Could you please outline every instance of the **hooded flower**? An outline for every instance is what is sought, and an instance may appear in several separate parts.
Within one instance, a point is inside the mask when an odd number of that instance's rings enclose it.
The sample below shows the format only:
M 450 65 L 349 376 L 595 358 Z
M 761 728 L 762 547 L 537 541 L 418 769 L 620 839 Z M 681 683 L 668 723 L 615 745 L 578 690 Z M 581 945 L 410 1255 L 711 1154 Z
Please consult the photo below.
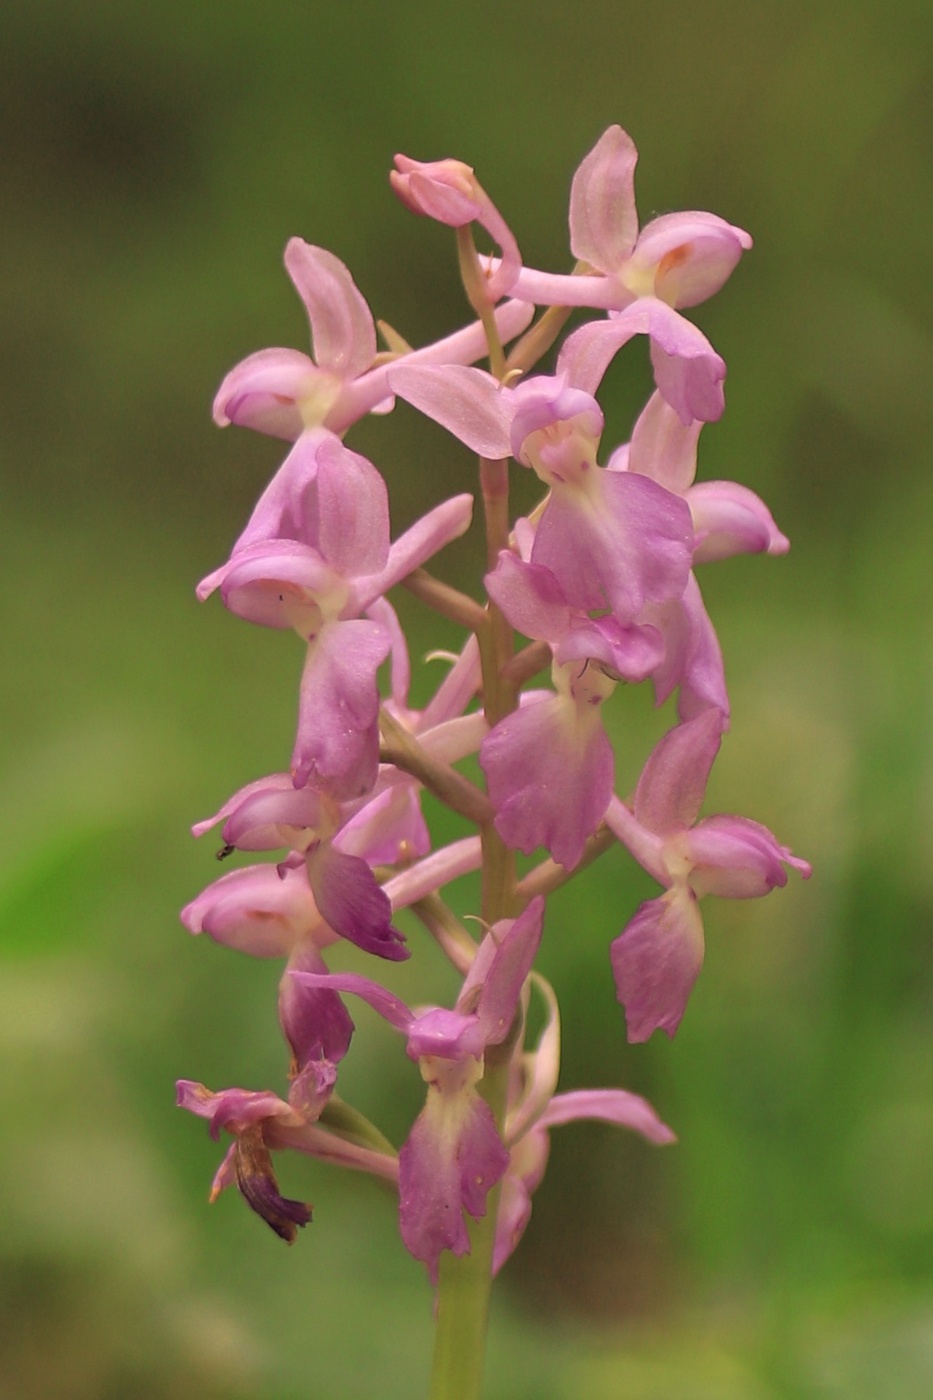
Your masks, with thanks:
M 386 591 L 468 527 L 472 513 L 472 496 L 458 496 L 433 509 L 390 545 L 387 488 L 375 467 L 327 432 L 304 433 L 263 494 L 227 563 L 203 580 L 197 594 L 203 600 L 219 587 L 225 605 L 244 619 L 271 627 L 295 629 L 308 645 L 301 686 L 298 731 L 291 765 L 296 786 L 312 783 L 339 798 L 354 798 L 372 789 L 378 765 L 378 669 L 390 651 L 391 636 L 383 624 L 364 615 Z
M 573 276 L 552 275 L 524 268 L 514 284 L 515 295 L 542 304 L 608 308 L 609 320 L 589 323 L 567 338 L 558 361 L 558 371 L 569 370 L 582 389 L 599 382 L 612 356 L 636 334 L 648 334 L 657 387 L 686 424 L 693 419 L 713 420 L 722 415 L 725 364 L 699 330 L 678 313 L 677 308 L 695 306 L 720 289 L 745 249 L 751 247 L 751 236 L 715 215 L 699 212 L 673 214 L 654 219 L 640 231 L 634 197 L 635 145 L 621 127 L 611 126 L 580 165 L 573 180 L 570 205 L 570 242 L 579 267 Z
M 285 248 L 285 267 L 306 309 L 309 318 L 314 358 L 293 349 L 269 348 L 246 357 L 224 379 L 214 400 L 214 420 L 220 427 L 235 423 L 294 442 L 307 429 L 325 428 L 339 435 L 368 412 L 388 411 L 394 405 L 386 378 L 387 365 L 377 363 L 376 330 L 372 314 L 345 265 L 329 251 L 292 237 Z M 470 363 L 486 355 L 487 345 L 483 327 L 478 322 L 421 350 L 408 352 L 400 358 L 416 363 Z M 533 314 L 533 306 L 514 301 L 496 311 L 497 327 L 506 342 L 525 329 Z
M 431 162 L 421 162 L 400 154 L 395 156 L 396 169 L 390 172 L 390 183 L 395 193 L 412 212 L 432 218 L 452 228 L 464 228 L 474 222 L 478 222 L 500 248 L 502 257 L 486 276 L 485 295 L 491 305 L 509 293 L 521 269 L 521 256 L 514 235 L 469 166 L 458 160 L 448 158 Z
M 691 535 L 689 511 L 678 497 L 643 474 L 609 473 L 596 462 L 604 415 L 592 395 L 596 384 L 582 390 L 571 375 L 535 376 L 508 390 L 482 371 L 468 368 L 424 369 L 400 367 L 391 376 L 397 393 L 440 423 L 485 458 L 502 458 L 510 454 L 537 474 L 550 492 L 538 520 L 530 561 L 547 567 L 559 582 L 568 606 L 585 611 L 608 608 L 620 623 L 630 623 L 647 603 L 662 603 L 683 595 L 689 570 Z
M 289 1148 L 321 1160 L 372 1173 L 395 1183 L 398 1178 L 398 1159 L 388 1151 L 375 1149 L 318 1126 L 317 1120 L 327 1096 L 309 1104 L 301 1080 L 293 1081 L 288 1103 L 270 1091 L 252 1092 L 236 1088 L 214 1093 L 195 1081 L 179 1080 L 177 1086 L 177 1105 L 209 1121 L 213 1138 L 217 1139 L 223 1129 L 235 1138 L 214 1178 L 211 1196 L 212 1202 L 225 1187 L 235 1183 L 251 1208 L 287 1243 L 293 1243 L 299 1230 L 311 1220 L 311 1206 L 281 1196 L 272 1163 L 271 1151 Z
M 630 1042 L 645 1041 L 658 1027 L 673 1037 L 704 959 L 704 937 L 698 902 L 706 893 L 732 898 L 755 898 L 787 883 L 786 864 L 807 878 L 812 870 L 807 862 L 793 856 L 763 825 L 742 817 L 714 816 L 697 821 L 709 774 L 721 742 L 722 718 L 716 710 L 709 709 L 665 734 L 645 765 L 631 810 L 614 797 L 606 813 L 606 822 L 644 868 L 667 889 L 662 897 L 643 903 L 610 948 L 619 1002 L 625 1007 Z
M 460 1256 L 470 1251 L 464 1214 L 478 1218 L 485 1213 L 487 1193 L 505 1173 L 510 1158 L 499 1136 L 490 1108 L 477 1091 L 487 1048 L 505 1041 L 517 1012 L 522 990 L 540 942 L 544 903 L 539 897 L 516 919 L 497 922 L 481 943 L 453 1011 L 435 1007 L 417 1014 L 378 984 L 354 974 L 294 974 L 299 981 L 361 996 L 407 1038 L 408 1056 L 419 1064 L 428 1088 L 425 1106 L 399 1155 L 400 1229 L 407 1249 L 426 1265 L 436 1283 L 439 1255 L 445 1248 Z

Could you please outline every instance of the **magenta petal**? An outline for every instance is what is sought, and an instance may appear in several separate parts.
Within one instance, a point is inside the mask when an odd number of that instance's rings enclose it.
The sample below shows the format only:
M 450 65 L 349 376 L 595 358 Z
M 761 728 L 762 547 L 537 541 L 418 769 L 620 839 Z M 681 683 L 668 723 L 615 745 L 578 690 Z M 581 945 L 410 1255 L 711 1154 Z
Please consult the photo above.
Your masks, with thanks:
M 323 843 L 308 857 L 308 872 L 311 888 L 320 913 L 334 931 L 363 949 L 393 961 L 405 960 L 409 955 L 402 934 L 391 926 L 391 902 L 377 882 L 370 867 L 361 858 L 343 853 L 327 843 Z
M 635 1131 L 656 1145 L 667 1145 L 677 1141 L 674 1133 L 659 1118 L 652 1106 L 643 1098 L 627 1091 L 614 1089 L 590 1089 L 556 1095 L 537 1122 L 539 1127 L 550 1128 L 573 1121 L 585 1120 L 599 1120 Z
M 728 728 L 729 706 L 721 648 L 712 623 L 706 611 L 695 575 L 691 573 L 682 599 L 645 609 L 643 620 L 656 625 L 664 637 L 665 655 L 663 663 L 653 675 L 657 704 L 661 706 L 676 687 L 680 687 L 677 707 L 679 718 L 685 721 L 695 718 L 706 709 L 718 709 L 723 717 L 723 728 Z
M 308 312 L 315 358 L 320 367 L 341 378 L 352 378 L 368 369 L 376 353 L 376 336 L 372 313 L 344 263 L 330 252 L 296 237 L 289 240 L 284 255 L 285 266 Z
M 507 845 L 529 854 L 541 845 L 549 850 L 555 860 L 570 870 L 580 861 L 587 838 L 595 831 L 609 804 L 614 777 L 613 749 L 600 723 L 583 732 L 577 724 L 572 705 L 560 696 L 527 703 L 496 725 L 480 747 L 480 763 L 487 778 L 490 798 L 496 811 L 495 827 Z
M 473 451 L 486 458 L 499 459 L 509 455 L 510 396 L 492 376 L 479 369 L 457 365 L 435 366 L 407 364 L 403 362 L 389 369 L 388 381 L 394 393 L 443 426 Z
M 495 602 L 511 625 L 528 638 L 552 641 L 560 639 L 570 627 L 571 613 L 563 590 L 552 572 L 543 565 L 526 563 L 507 550 L 502 550 L 494 571 L 486 575 L 485 582 L 489 597 Z
M 292 974 L 297 971 L 326 972 L 324 961 L 314 943 L 303 943 L 295 949 L 280 983 L 278 1006 L 280 1023 L 297 1066 L 304 1066 L 323 1060 L 333 1065 L 342 1060 L 348 1050 L 354 1029 L 353 1022 L 335 989 L 304 984 Z M 301 1108 L 308 1115 L 310 1107 L 306 1097 Z M 310 1116 L 317 1118 L 321 1106 Z
M 266 1119 L 280 1118 L 290 1125 L 296 1125 L 301 1121 L 290 1105 L 270 1091 L 247 1091 L 235 1088 L 214 1093 L 196 1081 L 178 1080 L 176 1086 L 176 1104 L 210 1121 L 211 1136 L 216 1140 L 224 1127 L 231 1132 L 241 1131 Z
M 379 624 L 364 619 L 333 623 L 323 629 L 309 649 L 301 684 L 298 730 L 292 760 L 295 785 L 311 784 L 345 800 L 360 796 L 372 789 L 378 769 L 378 668 L 389 652 L 390 638 Z
M 619 1000 L 625 1009 L 629 1042 L 645 1041 L 658 1028 L 672 1038 L 682 1018 L 686 1004 L 703 962 L 704 946 L 702 922 L 694 895 L 684 889 L 675 889 L 657 899 L 642 904 L 624 930 L 611 944 L 610 955 Z
M 722 717 L 718 710 L 706 710 L 697 717 L 670 730 L 658 743 L 646 763 L 638 783 L 633 808 L 636 819 L 645 827 L 660 835 L 673 834 L 690 828 L 697 817 L 704 798 L 709 774 L 721 743 Z
M 621 127 L 614 125 L 605 132 L 577 169 L 573 179 L 570 201 L 570 222 L 571 248 L 575 257 L 606 273 L 615 272 L 633 250 L 638 233 L 638 223 L 634 192 L 634 172 L 638 157 L 634 143 Z
M 600 662 L 608 673 L 632 683 L 641 682 L 654 673 L 663 661 L 665 653 L 664 639 L 659 631 L 651 625 L 623 624 L 609 615 L 597 619 L 575 620 L 554 653 L 555 659 L 559 665 L 576 660 L 592 660 Z
M 414 1014 L 399 998 L 372 980 L 353 973 L 320 973 L 297 970 L 290 974 L 295 981 L 311 988 L 330 989 L 336 992 L 350 993 L 361 998 L 397 1030 L 407 1035 L 415 1019 Z
M 427 1265 L 432 1282 L 436 1282 L 440 1252 L 446 1249 L 459 1256 L 469 1252 L 470 1246 L 463 1211 L 478 1219 L 485 1213 L 487 1192 L 504 1176 L 510 1157 L 500 1140 L 490 1108 L 473 1090 L 449 1094 L 429 1086 L 427 1102 L 399 1156 L 400 1226 L 403 1242 L 412 1255 Z
M 790 543 L 778 529 L 769 510 L 758 496 L 748 488 L 733 482 L 711 481 L 696 484 L 690 490 L 687 498 L 693 520 L 696 540 L 694 563 L 705 563 L 744 553 L 766 552 L 777 555 L 787 552 Z
M 466 978 L 457 1005 L 463 1011 L 472 1004 L 477 988 L 480 996 L 476 1008 L 484 1045 L 499 1044 L 505 1039 L 512 1025 L 525 981 L 531 969 L 541 941 L 545 901 L 540 896 L 530 901 L 524 912 L 514 919 L 499 921 L 485 937 Z

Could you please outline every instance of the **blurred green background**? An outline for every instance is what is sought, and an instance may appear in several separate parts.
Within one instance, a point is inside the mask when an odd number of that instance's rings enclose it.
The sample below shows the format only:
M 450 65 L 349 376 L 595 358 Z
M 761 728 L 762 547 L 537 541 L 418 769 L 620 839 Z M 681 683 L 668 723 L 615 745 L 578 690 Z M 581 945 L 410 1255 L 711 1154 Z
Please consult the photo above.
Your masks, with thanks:
M 510 222 L 530 265 L 567 268 L 566 199 L 573 169 L 611 121 L 636 138 L 640 214 L 707 208 L 750 230 L 757 241 L 724 290 L 695 316 L 729 364 L 726 416 L 701 441 L 701 476 L 736 478 L 762 493 L 794 544 L 788 559 L 738 559 L 705 571 L 702 582 L 725 648 L 734 714 L 707 808 L 753 814 L 814 862 L 815 876 L 759 902 L 706 904 L 707 964 L 676 1042 L 627 1047 L 606 946 L 650 887 L 616 851 L 553 903 L 543 958 L 564 1010 L 564 1086 L 621 1084 L 648 1094 L 681 1141 L 663 1154 L 602 1126 L 561 1129 L 525 1242 L 498 1286 L 487 1393 L 503 1400 L 911 1400 L 933 1394 L 933 997 L 930 530 L 933 351 L 933 12 L 927 0 L 592 1 L 437 7 L 424 3 L 7 3 L 3 20 L 2 536 L 6 607 L 1 789 L 3 812 L 0 1158 L 0 1395 L 17 1399 L 392 1400 L 424 1393 L 430 1350 L 430 1289 L 398 1242 L 391 1202 L 373 1182 L 283 1159 L 285 1190 L 316 1202 L 315 1224 L 287 1251 L 230 1192 L 210 1211 L 205 1196 L 219 1153 L 200 1123 L 173 1108 L 174 1078 L 281 1089 L 285 1062 L 273 1011 L 277 970 L 186 936 L 176 911 L 217 874 L 212 845 L 193 844 L 186 829 L 241 784 L 288 762 L 299 649 L 193 598 L 193 583 L 220 562 L 282 451 L 274 441 L 209 423 L 213 389 L 233 362 L 262 345 L 307 345 L 304 315 L 280 264 L 285 238 L 297 233 L 343 257 L 376 312 L 418 344 L 464 321 L 449 238 L 392 199 L 385 178 L 393 152 L 467 159 Z M 405 407 L 350 434 L 390 478 L 396 532 L 426 505 L 472 483 L 467 452 Z M 398 1138 L 417 1109 L 420 1086 L 394 1038 L 362 1010 L 343 1088 Z M 665 723 L 639 689 L 613 702 L 623 790 Z M 607 445 L 624 439 L 648 385 L 643 346 L 631 347 L 606 377 Z M 409 930 L 416 957 L 393 976 L 405 996 L 441 995 L 423 935 Z M 473 534 L 438 563 L 448 577 L 475 577 L 480 542 Z M 406 601 L 419 650 L 452 640 Z

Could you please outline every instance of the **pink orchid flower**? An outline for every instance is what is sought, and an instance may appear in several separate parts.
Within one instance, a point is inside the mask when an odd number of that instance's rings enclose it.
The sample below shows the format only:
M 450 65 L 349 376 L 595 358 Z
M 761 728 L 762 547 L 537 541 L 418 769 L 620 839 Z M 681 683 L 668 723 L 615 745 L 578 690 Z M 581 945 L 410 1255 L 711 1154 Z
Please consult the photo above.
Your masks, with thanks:
M 376 329 L 370 309 L 344 264 L 329 251 L 293 237 L 285 247 L 285 267 L 308 313 L 315 358 L 293 349 L 269 348 L 251 354 L 233 368 L 223 380 L 214 399 L 214 420 L 220 427 L 234 423 L 294 442 L 307 429 L 323 427 L 339 435 L 368 412 L 387 412 L 394 404 L 386 379 L 388 364 L 377 363 Z M 477 322 L 435 343 L 400 357 L 415 363 L 471 363 L 488 353 L 484 328 Z M 497 327 L 504 343 L 521 333 L 532 319 L 534 307 L 515 300 L 496 310 Z
M 418 1063 L 428 1087 L 425 1106 L 399 1156 L 400 1226 L 404 1243 L 414 1257 L 425 1263 L 435 1283 L 440 1253 L 446 1249 L 463 1256 L 470 1249 L 464 1214 L 479 1218 L 485 1213 L 487 1192 L 504 1176 L 510 1157 L 498 1134 L 491 1110 L 476 1088 L 483 1074 L 484 1055 L 489 1046 L 500 1044 L 509 1032 L 541 938 L 544 899 L 533 900 L 517 919 L 497 922 L 480 944 L 453 1011 L 435 1007 L 417 1014 L 380 985 L 355 974 L 293 974 L 304 984 L 357 994 L 407 1037 L 407 1055 Z
M 298 729 L 292 762 L 295 785 L 314 783 L 340 798 L 357 797 L 372 788 L 378 768 L 378 668 L 389 653 L 392 639 L 384 624 L 365 616 L 387 590 L 468 528 L 472 515 L 472 497 L 464 493 L 429 511 L 396 541 L 390 544 L 388 500 L 385 484 L 375 466 L 321 429 L 302 435 L 262 495 L 228 562 L 203 580 L 196 591 L 202 600 L 219 587 L 225 605 L 239 616 L 262 625 L 296 630 L 308 646 L 301 686 Z
M 521 257 L 517 243 L 508 225 L 476 178 L 472 168 L 460 161 L 450 158 L 424 163 L 398 153 L 395 157 L 396 169 L 390 172 L 390 183 L 395 193 L 412 212 L 430 217 L 452 228 L 463 228 L 474 222 L 479 223 L 499 247 L 502 255 L 490 269 L 485 281 L 485 290 L 490 306 L 509 293 L 521 270 Z
M 721 742 L 722 718 L 716 710 L 709 709 L 665 735 L 650 756 L 639 781 L 631 810 L 615 797 L 606 812 L 606 822 L 644 868 L 667 890 L 662 897 L 643 903 L 610 948 L 619 1002 L 625 1007 L 630 1042 L 644 1041 L 659 1027 L 673 1038 L 702 964 L 704 952 L 703 926 L 697 903 L 706 893 L 731 898 L 756 898 L 787 882 L 786 864 L 808 879 L 812 867 L 782 846 L 767 828 L 747 818 L 717 815 L 697 821 L 710 771 Z
M 271 1091 L 253 1092 L 234 1088 L 215 1093 L 194 1081 L 178 1080 L 176 1104 L 209 1121 L 212 1135 L 216 1140 L 223 1129 L 235 1137 L 214 1178 L 210 1200 L 214 1200 L 223 1189 L 235 1183 L 251 1208 L 287 1243 L 293 1243 L 299 1230 L 311 1220 L 311 1206 L 281 1196 L 271 1159 L 272 1150 L 293 1149 L 320 1160 L 372 1173 L 394 1184 L 398 1179 L 398 1159 L 392 1154 L 361 1145 L 318 1126 L 317 1119 L 323 1107 L 320 1099 L 310 1104 L 303 1095 L 301 1081 L 294 1080 L 287 1103 Z

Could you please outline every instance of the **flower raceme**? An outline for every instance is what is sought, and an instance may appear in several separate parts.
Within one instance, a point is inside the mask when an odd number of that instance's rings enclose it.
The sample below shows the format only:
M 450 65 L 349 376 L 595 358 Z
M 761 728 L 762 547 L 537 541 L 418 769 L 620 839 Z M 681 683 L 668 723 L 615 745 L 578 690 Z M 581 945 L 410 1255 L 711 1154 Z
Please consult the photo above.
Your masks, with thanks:
M 611 942 L 610 963 L 632 1042 L 677 1029 L 703 960 L 702 896 L 756 897 L 811 869 L 761 825 L 744 817 L 698 815 L 730 715 L 722 652 L 697 579 L 702 567 L 742 553 L 780 556 L 789 546 L 762 500 L 744 483 L 697 479 L 700 429 L 723 414 L 725 362 L 685 314 L 722 288 L 752 240 L 739 228 L 707 212 L 668 214 L 640 226 L 634 199 L 635 145 L 614 125 L 584 158 L 571 183 L 568 274 L 525 267 L 516 237 L 468 164 L 396 157 L 390 185 L 406 208 L 456 232 L 458 261 L 476 322 L 416 349 L 387 328 L 380 353 L 372 312 L 342 261 L 297 237 L 287 244 L 284 264 L 308 314 L 313 354 L 274 347 L 249 356 L 228 373 L 215 397 L 214 418 L 281 437 L 290 445 L 229 555 L 197 588 L 202 600 L 217 590 L 230 613 L 258 625 L 297 632 L 305 651 L 290 768 L 242 787 L 195 834 L 221 824 L 222 852 L 277 853 L 224 874 L 184 908 L 184 926 L 231 950 L 283 962 L 276 1012 L 288 1050 L 286 1091 L 213 1090 L 181 1080 L 178 1103 L 233 1139 L 214 1179 L 213 1195 L 234 1182 L 251 1207 L 287 1242 L 310 1220 L 310 1206 L 281 1196 L 272 1157 L 282 1149 L 379 1175 L 397 1190 L 402 1241 L 444 1293 L 445 1255 L 481 1256 L 500 1269 L 520 1239 L 547 1162 L 550 1129 L 583 1117 L 629 1128 L 659 1146 L 674 1136 L 646 1101 L 617 1087 L 558 1090 L 560 1039 L 556 993 L 535 969 L 548 894 L 616 841 L 660 884 L 663 893 L 642 904 Z M 430 575 L 423 566 L 471 527 L 473 493 L 441 499 L 393 540 L 387 486 L 377 466 L 342 440 L 365 414 L 389 412 L 399 397 L 477 455 L 487 533 L 481 601 Z M 425 1085 L 423 1105 L 399 1151 L 336 1090 L 356 1033 L 345 999 L 363 1000 L 400 1033 Z M 401 583 L 451 625 L 467 629 L 437 687 L 415 686 L 404 626 L 388 594 Z M 645 336 L 656 388 L 622 444 L 605 445 L 601 382 L 617 352 Z M 631 801 L 615 797 L 618 743 L 631 763 L 638 736 L 621 721 L 629 687 L 649 681 L 658 705 L 676 697 L 677 721 L 649 756 Z M 410 969 L 433 949 L 456 970 L 461 988 L 453 1006 L 412 1006 Z M 509 472 L 534 479 L 541 496 L 522 518 L 508 514 Z M 480 871 L 482 937 L 467 932 L 461 876 Z M 551 373 L 536 370 L 572 307 L 585 318 L 558 346 Z M 392 991 L 358 969 L 371 956 L 395 965 Z M 537 1043 L 526 1044 L 529 1001 L 536 990 L 546 1009 Z M 439 841 L 433 816 L 441 804 L 461 829 Z M 496 256 L 476 255 L 473 226 L 494 243 Z M 411 909 L 425 935 L 395 925 Z M 518 880 L 514 852 L 533 859 Z

